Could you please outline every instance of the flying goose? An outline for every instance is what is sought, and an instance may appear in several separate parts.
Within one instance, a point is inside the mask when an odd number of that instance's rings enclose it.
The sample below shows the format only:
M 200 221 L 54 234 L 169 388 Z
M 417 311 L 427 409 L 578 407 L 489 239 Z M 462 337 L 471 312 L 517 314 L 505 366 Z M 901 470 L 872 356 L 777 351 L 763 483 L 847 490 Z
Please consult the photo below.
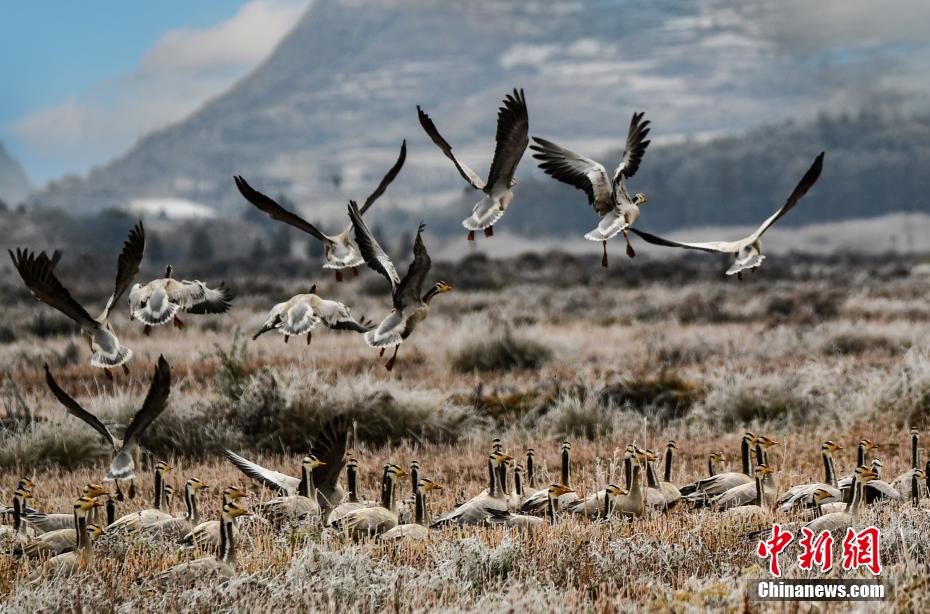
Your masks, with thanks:
M 249 512 L 235 502 L 231 502 L 224 505 L 221 516 L 220 546 L 219 555 L 215 557 L 201 558 L 178 564 L 155 576 L 155 581 L 162 586 L 190 585 L 199 580 L 224 580 L 230 578 L 235 572 L 237 562 L 236 549 L 238 533 L 235 529 L 236 519 L 241 516 L 251 516 Z
M 495 153 L 486 182 L 467 166 L 456 158 L 449 143 L 441 136 L 430 117 L 417 105 L 419 123 L 444 155 L 451 160 L 461 175 L 470 186 L 485 193 L 483 199 L 474 205 L 472 214 L 461 223 L 468 231 L 467 240 L 474 240 L 476 230 L 483 230 L 486 237 L 493 237 L 493 227 L 501 218 L 513 200 L 512 188 L 516 185 L 515 172 L 529 142 L 528 133 L 528 113 L 523 90 L 515 90 L 506 96 L 498 112 Z
M 324 261 L 323 268 L 334 270 L 337 283 L 343 280 L 342 269 L 352 268 L 353 274 L 357 274 L 357 267 L 363 263 L 363 259 L 357 247 L 348 236 L 353 226 L 350 225 L 337 235 L 326 235 L 296 214 L 285 209 L 274 200 L 252 188 L 242 176 L 235 176 L 235 182 L 240 192 L 246 200 L 273 219 L 297 228 L 321 241 L 324 248 Z M 406 155 L 406 142 L 403 141 L 398 159 L 373 192 L 367 198 L 360 210 L 360 214 L 364 214 L 383 193 L 400 171 L 404 163 Z
M 310 344 L 313 329 L 321 322 L 327 327 L 334 330 L 347 330 L 366 334 L 374 325 L 364 318 L 360 321 L 355 319 L 346 305 L 337 301 L 324 299 L 317 295 L 317 285 L 313 284 L 308 293 L 295 295 L 288 300 L 273 306 L 262 327 L 251 339 L 255 340 L 268 331 L 276 330 L 283 335 L 286 344 L 292 335 L 306 335 L 308 345 Z
M 691 243 L 674 241 L 632 228 L 632 231 L 646 241 L 656 245 L 712 252 L 733 254 L 734 262 L 725 273 L 729 276 L 736 274 L 738 279 L 742 279 L 742 272 L 748 269 L 755 271 L 766 257 L 762 254 L 761 237 L 775 222 L 792 209 L 817 181 L 822 171 L 824 152 L 821 152 L 797 185 L 784 205 L 764 222 L 750 235 L 736 241 L 695 242 Z
M 194 314 L 225 314 L 231 306 L 232 292 L 222 283 L 216 288 L 210 288 L 204 283 L 198 280 L 179 280 L 172 278 L 173 268 L 168 264 L 163 278 L 154 280 L 144 285 L 137 283 L 132 286 L 129 293 L 130 319 L 139 319 L 144 325 L 144 334 L 149 335 L 152 327 L 166 324 L 173 319 L 176 328 L 183 329 L 184 323 L 176 316 L 180 310 Z
M 414 257 L 403 279 L 400 278 L 394 265 L 368 229 L 355 202 L 350 200 L 348 211 L 355 230 L 355 238 L 366 264 L 373 270 L 385 277 L 391 286 L 393 309 L 376 328 L 365 333 L 364 338 L 370 347 L 379 348 L 382 356 L 387 348 L 394 347 L 394 353 L 385 366 L 388 371 L 393 369 L 400 344 L 412 334 L 418 324 L 428 316 L 431 300 L 437 295 L 451 291 L 452 287 L 444 281 L 436 282 L 425 294 L 421 294 L 425 279 L 431 267 L 431 261 L 422 239 L 423 223 L 419 226 L 413 248 Z
M 208 520 L 200 523 L 181 538 L 178 542 L 182 551 L 195 548 L 218 548 L 220 544 L 221 524 L 220 520 Z M 238 486 L 229 486 L 222 492 L 222 506 L 247 496 L 246 491 Z M 236 526 L 232 532 L 237 533 Z
M 171 374 L 169 365 L 162 354 L 158 359 L 148 393 L 141 408 L 136 414 L 121 439 L 114 437 L 108 428 L 95 416 L 86 410 L 56 383 L 46 363 L 45 370 L 47 385 L 54 395 L 70 414 L 84 421 L 104 437 L 112 446 L 115 452 L 106 479 L 116 481 L 116 495 L 118 500 L 122 500 L 123 495 L 119 488 L 119 480 L 130 480 L 130 499 L 134 496 L 135 469 L 140 455 L 140 438 L 150 425 L 165 410 L 170 390 Z
M 327 513 L 341 501 L 344 495 L 344 489 L 339 483 L 339 477 L 346 463 L 345 455 L 348 433 L 348 418 L 342 414 L 329 420 L 314 439 L 310 454 L 321 463 L 314 463 L 309 475 L 297 478 L 265 468 L 228 450 L 221 449 L 224 455 L 247 476 L 282 495 L 298 495 L 305 485 L 309 490 L 310 482 L 315 489 L 317 501 L 322 511 Z
M 650 141 L 645 139 L 649 132 L 649 120 L 643 121 L 644 113 L 633 113 L 629 128 L 623 157 L 614 172 L 612 179 L 608 177 L 605 167 L 601 164 L 545 139 L 533 136 L 534 144 L 529 148 L 536 153 L 532 156 L 539 161 L 540 168 L 555 179 L 585 192 L 590 204 L 601 219 L 596 228 L 585 235 L 587 240 L 603 242 L 602 267 L 608 267 L 607 241 L 622 232 L 627 243 L 626 252 L 629 257 L 634 258 L 635 254 L 627 234 L 640 215 L 640 206 L 648 202 L 644 193 L 637 193 L 631 197 L 627 190 L 626 181 L 635 175 Z
M 427 478 L 422 478 L 417 485 L 415 497 L 415 514 L 413 523 L 397 525 L 378 536 L 382 542 L 410 541 L 421 541 L 427 539 L 429 534 L 429 514 L 427 504 L 427 494 L 433 490 L 442 491 L 442 486 Z
M 128 374 L 127 362 L 132 358 L 132 351 L 121 344 L 107 318 L 129 286 L 139 270 L 145 247 L 145 238 L 143 226 L 140 222 L 132 228 L 119 256 L 114 290 L 109 298 L 103 311 L 94 319 L 71 295 L 54 273 L 54 262 L 43 252 L 36 254 L 27 250 L 16 249 L 16 253 L 9 252 L 15 268 L 34 297 L 57 310 L 77 323 L 92 352 L 91 365 L 103 369 L 108 379 L 113 379 L 109 369 L 119 366 Z

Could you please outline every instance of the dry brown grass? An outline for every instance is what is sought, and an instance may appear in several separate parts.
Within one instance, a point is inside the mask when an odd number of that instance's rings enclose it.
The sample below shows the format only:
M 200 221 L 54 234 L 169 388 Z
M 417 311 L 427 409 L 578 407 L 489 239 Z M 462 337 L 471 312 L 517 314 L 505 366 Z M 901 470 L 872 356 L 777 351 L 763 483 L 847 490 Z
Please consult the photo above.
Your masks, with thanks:
M 735 456 L 743 430 L 763 431 L 784 443 L 772 456 L 781 487 L 820 477 L 819 442 L 830 437 L 848 446 L 838 462 L 844 474 L 850 472 L 854 443 L 865 435 L 879 442 L 887 476 L 908 469 L 907 428 L 930 426 L 930 323 L 925 292 L 915 289 L 913 280 L 879 280 L 846 292 L 844 282 L 775 281 L 763 284 L 699 282 L 672 287 L 652 283 L 629 290 L 526 284 L 498 291 L 457 292 L 437 299 L 431 317 L 401 349 L 397 368 L 390 374 L 359 337 L 323 330 L 309 346 L 268 334 L 238 354 L 234 379 L 215 347 L 230 351 L 233 330 L 254 331 L 266 307 L 284 297 L 241 296 L 231 314 L 209 321 L 190 316 L 190 330 L 156 329 L 150 338 L 119 316 L 115 325 L 136 353 L 131 376 L 109 384 L 87 366 L 87 349 L 68 338 L 25 335 L 0 345 L 0 362 L 9 368 L 0 392 L 6 417 L 0 436 L 0 500 L 6 502 L 19 474 L 35 476 L 37 507 L 65 510 L 83 484 L 103 477 L 103 452 L 85 426 L 64 414 L 44 388 L 40 364 L 50 361 L 63 388 L 114 423 L 123 425 L 142 399 L 155 358 L 165 352 L 175 373 L 170 408 L 146 446 L 176 466 L 170 481 L 179 487 L 185 477 L 196 476 L 214 487 L 204 513 L 217 514 L 216 492 L 229 483 L 250 484 L 250 504 L 269 496 L 211 452 L 218 443 L 235 446 L 269 467 L 296 473 L 298 456 L 321 420 L 347 412 L 359 421 L 360 440 L 355 451 L 363 465 L 365 493 L 375 497 L 377 468 L 387 460 L 404 465 L 415 459 L 446 489 L 429 501 L 434 516 L 484 487 L 484 458 L 490 438 L 500 434 L 515 457 L 532 445 L 543 472 L 557 476 L 559 442 L 572 438 L 576 489 L 583 495 L 618 477 L 623 450 L 628 442 L 659 448 L 674 437 L 682 448 L 672 479 L 682 484 L 704 474 L 706 453 L 722 448 Z M 469 610 L 590 611 L 743 609 L 746 580 L 765 576 L 745 528 L 711 513 L 680 509 L 630 522 L 590 523 L 567 520 L 530 536 L 498 529 L 444 529 L 426 543 L 392 548 L 376 543 L 351 544 L 311 522 L 277 531 L 256 520 L 247 522 L 238 577 L 225 588 L 155 590 L 141 579 L 188 557 L 163 544 L 105 538 L 99 543 L 100 567 L 70 581 L 23 585 L 31 564 L 0 555 L 0 589 L 8 611 L 50 611 L 110 603 L 113 609 L 218 611 Z M 926 611 L 930 523 L 926 511 L 885 504 L 864 518 L 885 528 L 882 554 L 892 598 L 885 608 Z M 460 353 L 508 322 L 553 352 L 546 363 L 507 371 L 451 369 Z M 358 315 L 383 316 L 385 300 L 359 283 L 322 284 L 322 293 L 344 299 Z M 305 283 L 276 281 L 283 295 Z M 11 317 L 34 308 L 24 303 L 9 306 Z M 121 513 L 148 503 L 145 495 L 125 505 Z M 143 495 L 153 486 L 147 474 L 139 482 Z M 811 577 L 789 565 L 789 576 Z

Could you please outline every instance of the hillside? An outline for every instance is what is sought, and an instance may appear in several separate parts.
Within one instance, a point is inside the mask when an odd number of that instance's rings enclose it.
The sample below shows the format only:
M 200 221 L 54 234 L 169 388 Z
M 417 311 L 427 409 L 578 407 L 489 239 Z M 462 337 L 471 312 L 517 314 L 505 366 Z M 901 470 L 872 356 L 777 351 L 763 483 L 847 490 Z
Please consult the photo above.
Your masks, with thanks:
M 0 142 L 0 200 L 8 206 L 14 206 L 23 201 L 32 189 L 29 179 L 19 162 L 10 156 Z

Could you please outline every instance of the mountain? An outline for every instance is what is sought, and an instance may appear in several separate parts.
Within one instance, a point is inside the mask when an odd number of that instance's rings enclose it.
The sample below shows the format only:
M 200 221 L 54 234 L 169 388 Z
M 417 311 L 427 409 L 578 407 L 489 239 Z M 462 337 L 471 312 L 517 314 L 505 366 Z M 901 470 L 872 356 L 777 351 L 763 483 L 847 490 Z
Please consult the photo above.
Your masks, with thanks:
M 344 220 L 346 200 L 365 198 L 392 162 L 402 139 L 408 139 L 408 164 L 376 209 L 394 208 L 451 232 L 478 196 L 463 192 L 464 182 L 417 125 L 415 107 L 422 104 L 464 161 L 484 175 L 490 163 L 496 109 L 504 94 L 516 86 L 524 88 L 530 110 L 530 130 L 590 155 L 614 161 L 633 110 L 645 110 L 653 123 L 653 144 L 632 188 L 648 192 L 656 229 L 699 224 L 748 223 L 768 215 L 820 148 L 830 147 L 823 184 L 831 177 L 855 180 L 821 204 L 807 203 L 791 216 L 792 224 L 913 208 L 924 193 L 916 158 L 902 150 L 897 158 L 881 159 L 855 142 L 841 143 L 818 129 L 819 111 L 883 105 L 871 87 L 881 85 L 867 56 L 834 59 L 807 45 L 824 37 L 814 22 L 801 29 L 765 4 L 732 0 L 473 0 L 465 3 L 442 0 L 316 0 L 268 59 L 226 93 L 209 102 L 185 120 L 144 137 L 124 155 L 81 178 L 66 178 L 31 196 L 30 202 L 81 213 L 175 199 L 238 217 L 248 208 L 233 186 L 232 175 L 241 174 L 265 193 L 289 196 L 311 220 Z M 554 233 L 586 229 L 593 221 L 582 195 L 545 178 L 527 158 L 521 166 L 513 217 L 504 221 L 520 231 Z M 880 151 L 896 148 L 895 139 L 911 136 L 892 123 L 881 123 Z M 892 171 L 888 178 L 878 178 L 878 168 Z M 902 194 L 897 179 L 914 190 Z M 848 156 L 832 149 L 847 146 Z
M 20 204 L 32 189 L 29 179 L 19 162 L 10 156 L 5 149 L 2 143 L 0 143 L 0 201 L 11 207 Z

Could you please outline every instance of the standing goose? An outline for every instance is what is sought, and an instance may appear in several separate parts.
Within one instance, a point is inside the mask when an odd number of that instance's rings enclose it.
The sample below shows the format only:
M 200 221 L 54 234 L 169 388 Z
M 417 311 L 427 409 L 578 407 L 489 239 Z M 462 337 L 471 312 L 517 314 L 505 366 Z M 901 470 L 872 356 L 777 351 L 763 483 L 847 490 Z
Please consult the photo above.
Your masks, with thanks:
M 833 531 L 848 528 L 854 521 L 860 507 L 863 485 L 874 478 L 874 474 L 868 467 L 860 466 L 854 471 L 852 493 L 844 511 L 827 513 L 807 523 L 805 527 L 817 534 L 824 530 Z
M 623 156 L 611 179 L 603 165 L 552 142 L 538 137 L 533 137 L 534 144 L 530 147 L 535 153 L 533 157 L 540 161 L 540 168 L 555 179 L 585 192 L 590 204 L 601 219 L 596 228 L 585 235 L 587 240 L 603 242 L 602 267 L 608 267 L 607 241 L 622 232 L 626 241 L 626 252 L 629 257 L 634 257 L 635 253 L 629 240 L 629 231 L 640 215 L 640 206 L 648 202 L 644 193 L 637 193 L 631 197 L 627 190 L 626 181 L 635 175 L 650 141 L 645 139 L 649 132 L 649 120 L 643 121 L 644 112 L 633 114 L 630 124 Z
M 864 437 L 857 446 L 856 468 L 866 465 L 866 456 L 868 452 L 879 448 L 879 445 Z M 844 502 L 848 502 L 851 498 L 856 475 L 855 471 L 853 474 L 842 478 L 838 481 L 838 485 L 844 496 Z
M 52 531 L 66 529 L 73 529 L 74 525 L 73 517 L 73 513 L 46 513 L 35 510 L 25 514 L 25 519 L 30 527 L 34 528 L 37 533 L 46 533 Z M 81 496 L 93 499 L 102 496 L 109 495 L 108 491 L 100 484 L 88 484 L 83 487 Z M 89 522 L 96 522 L 100 519 L 96 517 L 90 517 Z M 96 513 L 99 507 L 94 507 L 92 513 Z
M 459 525 L 475 525 L 484 521 L 490 514 L 492 510 L 507 511 L 507 500 L 499 488 L 499 480 L 496 469 L 503 463 L 512 459 L 502 452 L 493 452 L 489 455 L 487 464 L 488 478 L 488 489 L 457 507 L 437 520 L 430 526 L 437 527 L 454 524 Z
M 700 506 L 704 505 L 709 498 L 719 495 L 734 487 L 746 484 L 751 484 L 753 480 L 751 465 L 751 448 L 757 439 L 752 433 L 748 432 L 743 435 L 741 446 L 741 472 L 729 472 L 721 473 L 699 480 L 693 484 L 681 489 L 682 493 L 687 493 L 685 498 L 688 502 Z
M 666 508 L 670 508 L 676 505 L 680 500 L 682 496 L 680 490 L 672 482 L 672 470 L 674 457 L 674 453 L 678 448 L 677 444 L 675 440 L 669 440 L 667 444 L 664 460 L 663 475 L 663 480 L 659 482 L 659 486 L 663 493 L 666 503 Z
M 867 484 L 863 486 L 863 502 L 869 504 L 873 503 L 880 500 L 899 500 L 903 499 L 902 494 L 893 486 L 886 481 L 881 479 L 881 470 L 884 466 L 880 458 L 874 458 L 871 467 L 874 477 Z
M 334 523 L 333 527 L 340 532 L 344 531 L 349 536 L 354 539 L 375 536 L 397 526 L 398 521 L 395 492 L 397 480 L 406 475 L 405 471 L 396 465 L 392 464 L 386 467 L 382 487 L 382 501 L 380 506 L 369 507 L 351 511 L 342 518 Z
M 422 290 L 425 279 L 431 267 L 431 260 L 422 239 L 423 223 L 419 226 L 413 249 L 414 257 L 403 279 L 400 278 L 394 265 L 368 229 L 355 202 L 351 201 L 349 205 L 349 215 L 355 229 L 355 239 L 367 265 L 387 279 L 391 286 L 393 309 L 376 328 L 365 333 L 364 338 L 370 347 L 379 348 L 382 356 L 387 348 L 394 347 L 394 353 L 385 366 L 388 371 L 393 369 L 400 344 L 412 334 L 418 324 L 428 316 L 431 301 L 436 295 L 451 291 L 452 287 L 444 281 L 437 282 L 423 295 Z
M 167 265 L 164 278 L 154 280 L 144 285 L 137 283 L 129 290 L 130 319 L 139 319 L 144 325 L 144 335 L 149 335 L 152 327 L 166 324 L 172 320 L 176 328 L 183 329 L 184 323 L 176 316 L 180 310 L 193 314 L 222 314 L 227 312 L 231 306 L 232 294 L 222 283 L 216 288 L 210 288 L 204 283 L 198 280 L 177 280 L 172 278 L 172 267 Z
M 160 585 L 165 586 L 189 585 L 199 580 L 222 580 L 230 578 L 235 572 L 237 563 L 237 556 L 236 549 L 237 543 L 236 518 L 251 515 L 248 511 L 233 501 L 224 505 L 221 517 L 220 548 L 218 556 L 197 559 L 176 565 L 157 575 L 155 579 Z
M 832 494 L 833 498 L 828 500 L 822 500 L 821 503 L 842 500 L 842 493 L 839 489 L 835 471 L 834 461 L 832 455 L 833 453 L 844 448 L 831 440 L 823 442 L 821 449 L 825 475 L 824 482 L 818 483 L 797 485 L 790 488 L 777 502 L 779 511 L 788 511 L 796 507 L 810 507 L 813 502 L 813 496 L 816 490 L 822 489 Z
M 30 576 L 30 582 L 36 582 L 45 576 L 68 577 L 81 570 L 93 566 L 92 533 L 97 536 L 101 531 L 96 525 L 89 527 L 87 516 L 88 511 L 96 505 L 95 499 L 81 497 L 74 503 L 73 523 L 74 543 L 69 551 L 62 551 L 49 559 Z M 76 546 L 78 550 L 73 550 Z
M 562 445 L 560 455 L 561 460 L 560 471 L 560 484 L 570 489 L 558 497 L 559 511 L 565 510 L 581 501 L 577 494 L 571 488 L 571 442 L 565 441 Z M 520 512 L 540 515 L 545 513 L 548 501 L 549 489 L 543 489 L 526 498 L 520 507 Z
M 247 475 L 267 486 L 277 489 L 281 494 L 259 505 L 258 510 L 259 514 L 268 518 L 280 521 L 297 519 L 306 516 L 320 514 L 321 508 L 317 498 L 317 491 L 313 477 L 313 471 L 326 466 L 326 462 L 311 454 L 303 458 L 301 464 L 301 478 L 298 479 L 263 468 L 222 447 L 221 452 L 235 465 Z
M 53 556 L 74 550 L 80 544 L 80 534 L 76 522 L 76 514 L 72 512 L 70 527 L 49 531 L 41 534 L 20 549 L 14 549 L 14 554 L 34 558 Z M 102 505 L 93 497 L 79 497 L 77 501 L 82 505 L 87 505 L 82 513 L 86 516 L 90 511 Z
M 921 494 L 925 487 L 924 483 L 927 479 L 927 475 L 922 469 L 915 469 L 911 474 L 911 484 L 910 497 L 914 506 L 920 506 L 921 502 Z
M 493 227 L 501 218 L 513 200 L 512 188 L 516 185 L 515 172 L 529 142 L 528 133 L 528 113 L 523 90 L 515 90 L 506 96 L 498 112 L 495 152 L 486 183 L 475 172 L 456 158 L 449 143 L 441 136 L 432 119 L 417 105 L 418 118 L 422 127 L 447 158 L 451 160 L 466 182 L 473 188 L 483 192 L 485 197 L 473 206 L 472 214 L 461 223 L 468 231 L 467 240 L 474 240 L 476 230 L 483 230 L 486 237 L 493 237 Z
M 165 409 L 170 391 L 171 375 L 170 366 L 163 356 L 160 356 L 156 365 L 150 387 L 140 410 L 136 413 L 121 439 L 114 437 L 108 428 L 95 416 L 86 410 L 60 387 L 52 376 L 47 364 L 45 366 L 46 383 L 54 395 L 70 414 L 82 420 L 101 434 L 112 446 L 115 452 L 106 479 L 116 481 L 116 495 L 118 500 L 122 500 L 122 493 L 119 487 L 119 480 L 130 480 L 130 499 L 134 496 L 135 467 L 139 460 L 141 437 L 151 424 Z
M 916 427 L 912 427 L 910 431 L 911 439 L 911 469 L 898 476 L 892 483 L 896 490 L 903 492 L 910 488 L 911 477 L 915 471 L 919 470 L 919 431 Z
M 614 515 L 620 515 L 628 517 L 640 517 L 644 515 L 646 506 L 646 497 L 642 482 L 641 475 L 642 468 L 640 463 L 645 459 L 642 457 L 636 457 L 637 462 L 633 464 L 631 472 L 631 483 L 627 494 L 614 497 L 610 506 L 609 514 Z
M 427 539 L 429 534 L 429 515 L 427 503 L 427 494 L 433 490 L 442 491 L 442 486 L 427 478 L 422 478 L 418 483 L 415 496 L 415 515 L 413 523 L 398 525 L 388 530 L 380 535 L 380 541 L 399 541 L 406 540 L 421 541 Z
M 221 449 L 222 453 L 241 471 L 248 477 L 277 492 L 281 495 L 292 496 L 308 492 L 311 486 L 315 489 L 316 499 L 321 511 L 327 513 L 343 499 L 344 491 L 339 482 L 339 477 L 346 463 L 345 456 L 348 432 L 348 418 L 344 415 L 340 415 L 328 421 L 314 439 L 311 456 L 319 462 L 312 462 L 311 472 L 305 476 L 302 468 L 302 477 L 298 478 L 265 468 L 226 449 Z
M 324 245 L 324 261 L 323 268 L 334 270 L 336 281 L 340 283 L 343 279 L 342 269 L 352 268 L 353 274 L 357 274 L 357 267 L 363 263 L 363 259 L 356 244 L 351 241 L 349 234 L 352 228 L 351 224 L 337 235 L 326 235 L 296 214 L 285 209 L 274 200 L 252 188 L 242 176 L 236 176 L 235 180 L 237 187 L 244 198 L 257 208 L 273 219 L 292 226 L 316 238 Z M 398 159 L 364 203 L 360 211 L 360 215 L 365 213 L 384 192 L 400 171 L 404 163 L 406 155 L 406 145 L 403 141 Z
M 71 295 L 55 275 L 53 262 L 43 251 L 37 255 L 33 252 L 17 249 L 15 254 L 9 251 L 14 265 L 25 284 L 36 298 L 57 310 L 78 324 L 92 352 L 91 365 L 103 369 L 108 379 L 113 379 L 109 369 L 121 366 L 128 375 L 126 363 L 132 358 L 132 351 L 121 344 L 107 318 L 129 286 L 139 270 L 145 246 L 144 226 L 140 222 L 132 228 L 119 256 L 114 290 L 109 298 L 103 311 L 94 319 Z
M 728 460 L 725 454 L 721 451 L 709 453 L 707 462 L 708 474 L 709 477 L 713 477 L 718 474 L 718 465 L 722 465 Z M 679 490 L 682 496 L 686 497 L 694 492 L 697 487 L 698 482 L 696 482 L 680 487 Z
M 4 543 L 9 540 L 9 551 L 21 549 L 27 546 L 35 535 L 34 529 L 29 528 L 24 520 L 24 516 L 26 508 L 26 500 L 32 496 L 31 491 L 21 486 L 14 491 L 12 503 L 12 507 L 9 512 L 12 516 L 13 524 L 0 526 L 0 538 Z
M 186 481 L 184 491 L 184 497 L 186 512 L 184 516 L 178 516 L 159 521 L 149 526 L 144 528 L 144 532 L 168 539 L 177 540 L 192 530 L 195 526 L 199 525 L 201 520 L 196 499 L 197 493 L 210 487 L 197 478 L 191 478 Z
M 743 515 L 764 514 L 771 504 L 775 501 L 774 482 L 771 477 L 773 471 L 765 464 L 758 464 L 754 471 L 754 484 L 740 486 L 730 490 L 712 500 L 710 504 L 719 510 L 726 510 L 727 515 Z M 772 490 L 766 491 L 770 486 Z
M 202 522 L 196 526 L 179 540 L 180 549 L 184 550 L 196 548 L 219 548 L 221 536 L 221 520 L 210 520 Z M 245 490 L 237 486 L 230 486 L 223 490 L 222 499 L 222 506 L 235 502 L 248 495 Z M 233 531 L 237 533 L 235 525 Z
M 169 504 L 167 500 L 169 487 L 165 483 L 165 475 L 173 468 L 163 461 L 159 461 L 154 467 L 154 492 L 153 507 L 124 515 L 106 527 L 106 532 L 127 531 L 135 531 L 152 525 L 160 521 L 170 519 L 172 515 L 168 512 Z
M 749 483 L 735 486 L 712 498 L 708 503 L 718 509 L 725 509 L 747 505 L 757 499 L 758 491 L 754 483 Z M 774 481 L 774 473 L 769 467 L 767 456 L 767 449 L 780 443 L 763 435 L 755 438 L 757 464 L 766 468 L 763 474 L 766 489 L 764 505 L 770 505 L 775 502 L 777 486 Z M 758 479 L 758 472 L 755 472 L 755 478 Z M 759 501 L 759 505 L 764 504 Z
M 558 515 L 559 498 L 575 491 L 567 486 L 560 484 L 552 484 L 545 490 L 547 497 L 545 519 L 538 516 L 525 514 L 514 514 L 509 511 L 490 508 L 487 523 L 491 525 L 500 525 L 527 530 L 533 529 L 543 526 L 547 519 L 552 526 L 556 523 Z
M 657 459 L 657 453 L 651 449 L 645 451 L 646 460 L 647 494 L 647 504 L 651 507 L 667 510 L 674 506 L 681 498 L 680 491 L 673 485 L 667 482 L 660 482 L 655 467 L 655 463 Z M 667 451 L 672 450 L 669 447 Z
M 348 501 L 343 502 L 332 509 L 326 519 L 325 525 L 329 526 L 343 517 L 350 512 L 359 509 L 376 506 L 380 502 L 372 501 L 363 501 L 359 499 L 358 480 L 358 461 L 354 457 L 349 459 L 346 465 L 347 491 Z
M 268 315 L 262 327 L 251 339 L 255 340 L 267 331 L 276 330 L 284 336 L 285 344 L 293 336 L 306 334 L 307 344 L 311 342 L 313 329 L 321 322 L 327 327 L 334 330 L 347 330 L 361 333 L 365 333 L 372 329 L 372 323 L 364 319 L 360 321 L 354 319 L 346 305 L 338 301 L 323 299 L 316 294 L 317 285 L 313 284 L 308 293 L 295 295 L 287 301 L 275 305 Z
M 691 243 L 674 241 L 656 236 L 646 232 L 631 228 L 633 232 L 649 243 L 667 247 L 674 247 L 716 253 L 733 254 L 734 261 L 725 274 L 729 276 L 736 274 L 738 279 L 742 279 L 742 272 L 748 269 L 755 271 L 766 257 L 762 254 L 761 237 L 775 222 L 792 209 L 816 182 L 822 171 L 824 153 L 821 152 L 802 178 L 784 205 L 764 222 L 750 235 L 736 241 L 695 242 Z

